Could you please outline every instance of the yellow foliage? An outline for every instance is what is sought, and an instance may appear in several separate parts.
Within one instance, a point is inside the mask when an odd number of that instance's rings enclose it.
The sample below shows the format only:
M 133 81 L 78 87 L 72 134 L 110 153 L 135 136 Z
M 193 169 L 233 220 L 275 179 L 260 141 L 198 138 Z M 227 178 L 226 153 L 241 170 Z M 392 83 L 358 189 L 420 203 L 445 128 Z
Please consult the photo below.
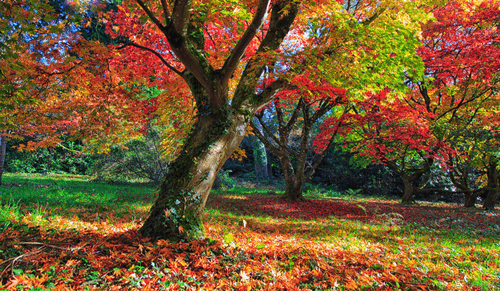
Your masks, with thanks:
M 238 148 L 238 150 L 237 148 L 233 154 L 232 154 L 230 158 L 234 160 L 242 161 L 245 158 L 247 158 L 246 154 L 244 149 Z

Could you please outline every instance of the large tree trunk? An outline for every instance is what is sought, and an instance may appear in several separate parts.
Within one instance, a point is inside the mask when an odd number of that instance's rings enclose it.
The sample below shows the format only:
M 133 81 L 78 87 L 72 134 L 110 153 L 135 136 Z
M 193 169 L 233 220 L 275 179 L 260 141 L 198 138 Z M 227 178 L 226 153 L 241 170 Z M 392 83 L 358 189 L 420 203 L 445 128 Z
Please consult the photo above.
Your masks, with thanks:
M 2 185 L 2 178 L 4 170 L 4 166 L 6 153 L 7 137 L 0 134 L 0 185 Z
M 304 175 L 297 175 L 294 170 L 290 157 L 287 152 L 282 152 L 282 156 L 279 159 L 283 172 L 284 176 L 285 184 L 285 191 L 283 197 L 290 201 L 296 201 L 304 199 L 302 191 L 302 187 L 305 180 L 300 177 Z
M 216 175 L 225 162 L 239 145 L 244 137 L 248 122 L 242 114 L 231 113 L 224 117 L 220 114 L 201 115 L 194 130 L 190 135 L 180 155 L 171 165 L 160 186 L 159 196 L 150 211 L 150 215 L 140 230 L 143 235 L 155 239 L 167 238 L 174 241 L 184 239 L 191 240 L 203 238 L 205 234 L 202 221 L 202 214 Z
M 463 193 L 465 197 L 464 206 L 466 208 L 474 208 L 477 201 L 478 194 L 474 193 L 471 191 Z
M 169 4 L 165 1 L 160 1 L 164 11 L 173 13 L 164 13 L 165 21 L 159 20 L 149 8 L 146 1 L 135 0 L 158 29 L 163 32 L 176 58 L 185 66 L 181 72 L 162 58 L 162 62 L 184 79 L 189 86 L 197 107 L 197 118 L 195 126 L 179 156 L 171 165 L 160 186 L 159 196 L 152 207 L 149 216 L 140 230 L 143 235 L 153 239 L 192 240 L 203 237 L 205 233 L 203 228 L 202 215 L 209 193 L 218 172 L 225 162 L 242 141 L 248 124 L 258 110 L 274 99 L 278 91 L 282 90 L 288 81 L 284 79 L 276 80 L 261 90 L 259 81 L 264 71 L 275 66 L 276 60 L 271 58 L 263 62 L 258 54 L 273 52 L 279 48 L 289 31 L 299 11 L 300 1 L 284 0 L 272 2 L 268 0 L 259 0 L 252 20 L 220 68 L 212 67 L 204 50 L 205 35 L 203 32 L 204 20 L 193 13 L 193 0 L 177 0 Z M 268 19 L 267 34 L 261 39 L 256 55 L 247 62 L 231 98 L 229 84 L 249 46 L 257 34 L 261 26 Z M 131 42 L 126 45 L 145 48 Z
M 500 195 L 498 171 L 497 166 L 498 161 L 495 157 L 491 157 L 490 160 L 487 171 L 488 185 L 488 191 L 487 196 L 483 203 L 483 208 L 490 210 L 494 209 L 496 202 Z
M 303 196 L 303 191 L 302 187 L 304 182 L 296 179 L 292 179 L 294 180 L 285 180 L 286 182 L 286 189 L 283 197 L 290 201 L 300 201 L 305 199 Z
M 411 178 L 402 176 L 402 178 L 404 186 L 404 191 L 401 203 L 405 204 L 412 203 L 413 201 L 413 197 L 415 190 L 413 186 L 414 179 L 413 181 Z

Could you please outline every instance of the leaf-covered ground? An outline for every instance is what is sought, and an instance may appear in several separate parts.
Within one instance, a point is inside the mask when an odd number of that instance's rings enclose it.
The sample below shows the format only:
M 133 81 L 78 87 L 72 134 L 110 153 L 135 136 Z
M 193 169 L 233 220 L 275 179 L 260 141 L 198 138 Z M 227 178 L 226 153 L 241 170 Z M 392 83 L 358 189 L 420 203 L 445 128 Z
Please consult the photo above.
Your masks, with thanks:
M 0 289 L 29 290 L 230 290 L 500 290 L 500 217 L 498 211 L 464 210 L 457 205 L 437 204 L 423 204 L 416 206 L 401 206 L 397 202 L 343 197 L 310 197 L 306 202 L 291 203 L 281 200 L 276 193 L 248 188 L 215 192 L 209 200 L 204 219 L 209 239 L 188 243 L 152 242 L 138 235 L 137 231 L 154 197 L 154 187 L 147 185 L 130 184 L 112 185 L 90 182 L 83 177 L 56 176 L 52 177 L 9 175 L 5 178 L 7 185 L 0 188 Z

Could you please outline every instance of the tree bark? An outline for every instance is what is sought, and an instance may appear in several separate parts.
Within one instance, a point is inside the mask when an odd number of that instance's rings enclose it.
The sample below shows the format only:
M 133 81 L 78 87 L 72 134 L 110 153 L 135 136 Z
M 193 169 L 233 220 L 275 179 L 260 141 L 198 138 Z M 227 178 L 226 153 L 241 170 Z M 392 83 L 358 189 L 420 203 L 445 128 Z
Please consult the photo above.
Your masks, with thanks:
M 413 180 L 409 177 L 403 177 L 402 175 L 402 178 L 404 186 L 404 191 L 401 203 L 406 204 L 412 203 L 415 190 L 413 186 L 413 184 L 414 180 Z
M 274 67 L 276 60 L 271 58 L 265 63 L 257 56 L 261 53 L 274 51 L 279 48 L 289 31 L 299 11 L 300 1 L 280 0 L 272 2 L 268 0 L 259 0 L 252 20 L 221 68 L 213 68 L 204 52 L 204 35 L 200 28 L 204 27 L 203 19 L 193 15 L 193 2 L 189 0 L 175 0 L 171 8 L 166 1 L 160 1 L 163 9 L 164 21 L 158 19 L 145 1 L 135 0 L 152 22 L 164 35 L 176 57 L 185 66 L 182 72 L 163 59 L 164 64 L 183 78 L 188 85 L 196 102 L 197 110 L 196 124 L 189 136 L 179 156 L 171 165 L 161 183 L 157 199 L 151 209 L 149 216 L 140 230 L 143 235 L 152 239 L 187 240 L 195 240 L 205 236 L 202 220 L 202 214 L 209 194 L 217 174 L 224 163 L 240 144 L 250 121 L 257 111 L 274 99 L 277 92 L 283 88 L 287 81 L 282 79 L 276 80 L 262 90 L 258 90 L 260 77 L 265 70 Z M 238 68 L 247 48 L 258 33 L 260 27 L 268 18 L 269 24 L 265 37 L 261 40 L 256 56 L 247 61 L 231 100 L 229 96 L 229 82 Z M 270 17 L 267 16 L 271 5 Z
M 474 208 L 477 201 L 478 194 L 472 193 L 474 192 L 468 192 L 464 193 L 465 198 L 464 205 L 465 208 Z
M 283 197 L 288 200 L 291 201 L 301 201 L 306 199 L 303 196 L 303 181 L 296 179 L 294 180 L 286 181 L 286 185 L 285 192 Z
M 269 176 L 268 171 L 268 163 L 267 154 L 265 146 L 259 138 L 255 136 L 252 137 L 253 143 L 253 151 L 255 171 L 255 176 L 258 181 L 267 180 L 268 180 Z
M 298 201 L 304 199 L 302 191 L 302 188 L 304 181 L 303 177 L 294 171 L 294 169 L 290 157 L 286 152 L 282 152 L 279 157 L 279 161 L 281 165 L 283 172 L 285 183 L 285 191 L 282 197 L 290 201 Z
M 400 166 L 393 161 L 385 160 L 384 163 L 387 167 L 395 173 L 399 175 L 403 181 L 404 191 L 401 203 L 404 204 L 410 203 L 414 200 L 413 196 L 417 190 L 414 188 L 413 183 L 420 178 L 427 172 L 430 171 L 430 168 L 433 163 L 433 159 L 429 158 L 423 159 L 423 163 L 422 163 L 420 168 L 406 169 L 405 168 L 404 156 Z
M 495 157 L 490 157 L 490 159 L 487 170 L 488 186 L 487 185 L 488 191 L 487 196 L 483 203 L 483 208 L 489 210 L 493 210 L 498 199 L 500 195 L 499 183 L 499 179 L 497 167 L 498 159 Z
M 2 179 L 4 171 L 5 158 L 6 154 L 7 138 L 6 136 L 0 134 L 0 185 L 2 185 Z
M 231 113 L 224 117 L 220 114 L 204 115 L 200 116 L 195 128 L 189 137 L 180 155 L 171 165 L 160 186 L 159 196 L 150 211 L 150 215 L 140 230 L 142 235 L 155 239 L 167 238 L 174 241 L 183 239 L 192 240 L 203 238 L 205 234 L 202 221 L 202 214 L 211 189 L 218 172 L 225 162 L 239 145 L 245 135 L 248 120 L 239 114 Z

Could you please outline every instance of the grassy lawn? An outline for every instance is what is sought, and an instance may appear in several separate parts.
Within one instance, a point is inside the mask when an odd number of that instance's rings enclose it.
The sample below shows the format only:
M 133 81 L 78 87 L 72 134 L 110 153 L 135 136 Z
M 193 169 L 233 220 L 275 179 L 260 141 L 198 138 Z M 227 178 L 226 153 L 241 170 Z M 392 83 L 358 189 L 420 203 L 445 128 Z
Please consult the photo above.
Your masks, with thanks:
M 8 174 L 4 178 L 5 186 L 0 186 L 0 290 L 124 290 L 354 290 L 500 290 L 500 211 L 464 210 L 457 205 L 424 203 L 413 206 L 403 206 L 394 201 L 348 196 L 333 192 L 308 191 L 307 201 L 292 203 L 281 200 L 277 193 L 247 186 L 227 191 L 214 191 L 209 199 L 204 219 L 208 238 L 202 241 L 173 244 L 167 241 L 150 242 L 136 233 L 154 198 L 155 188 L 148 184 L 108 184 L 88 181 L 86 177 L 61 175 L 48 176 Z

